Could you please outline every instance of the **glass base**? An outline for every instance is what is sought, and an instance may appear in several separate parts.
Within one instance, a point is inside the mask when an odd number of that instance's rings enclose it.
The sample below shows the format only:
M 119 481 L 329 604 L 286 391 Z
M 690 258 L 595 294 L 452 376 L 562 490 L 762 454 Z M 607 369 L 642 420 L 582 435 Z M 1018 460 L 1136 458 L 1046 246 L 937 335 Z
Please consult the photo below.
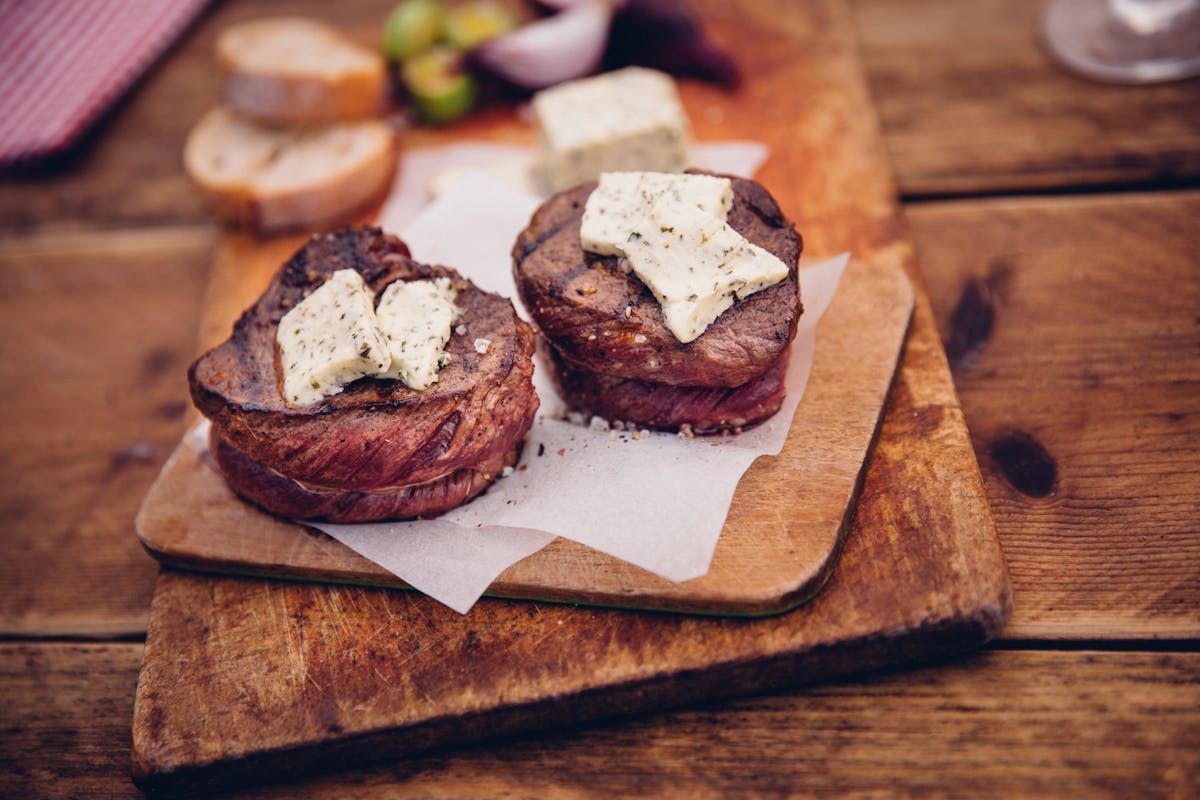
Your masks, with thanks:
M 1064 66 L 1084 76 L 1102 81 L 1137 84 L 1175 80 L 1200 74 L 1200 0 L 1051 0 L 1046 7 L 1043 19 L 1043 32 L 1048 49 Z

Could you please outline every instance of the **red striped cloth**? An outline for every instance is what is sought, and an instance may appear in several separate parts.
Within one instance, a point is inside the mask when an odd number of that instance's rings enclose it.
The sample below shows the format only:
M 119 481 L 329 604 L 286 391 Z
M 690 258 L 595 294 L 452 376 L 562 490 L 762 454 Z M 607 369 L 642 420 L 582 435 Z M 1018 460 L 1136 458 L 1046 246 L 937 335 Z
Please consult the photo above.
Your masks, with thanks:
M 69 147 L 147 70 L 205 6 L 208 0 L 0 0 L 0 166 L 44 157 Z

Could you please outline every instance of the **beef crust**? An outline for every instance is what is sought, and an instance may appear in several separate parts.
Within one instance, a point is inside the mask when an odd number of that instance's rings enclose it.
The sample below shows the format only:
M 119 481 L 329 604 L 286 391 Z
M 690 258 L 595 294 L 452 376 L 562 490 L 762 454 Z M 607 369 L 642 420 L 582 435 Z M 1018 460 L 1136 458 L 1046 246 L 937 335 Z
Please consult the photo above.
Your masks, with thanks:
M 797 266 L 803 241 L 768 192 L 754 181 L 728 176 L 732 179 L 734 200 L 727 222 L 750 241 L 772 252 L 790 268 L 786 280 L 733 304 L 696 340 L 684 345 L 666 328 L 659 303 L 637 277 L 621 270 L 618 258 L 585 253 L 580 243 L 579 228 L 587 198 L 597 184 L 585 184 L 553 196 L 539 208 L 511 251 L 519 296 L 545 336 L 566 359 L 585 370 L 624 379 L 691 387 L 736 387 L 755 379 L 777 362 L 795 334 L 801 306 Z
M 738 433 L 767 419 L 778 411 L 785 397 L 785 382 L 789 350 L 763 373 L 740 387 L 685 387 L 602 375 L 569 364 L 558 354 L 551 352 L 557 387 L 567 405 L 577 411 L 611 421 L 665 430 L 686 430 L 699 435 Z
M 464 471 L 495 477 L 493 466 L 515 451 L 530 427 L 538 402 L 532 381 L 533 330 L 517 317 L 510 301 L 479 289 L 452 269 L 413 262 L 404 243 L 376 228 L 345 228 L 312 237 L 281 269 L 262 297 L 238 319 L 230 338 L 198 359 L 188 372 L 194 405 L 211 420 L 219 442 L 268 474 L 275 474 L 317 493 L 395 494 L 406 488 L 443 480 L 474 487 L 472 491 L 446 491 L 446 508 L 415 512 L 424 514 L 447 509 L 482 489 L 478 476 L 450 478 Z M 309 406 L 291 407 L 284 401 L 275 332 L 283 315 L 340 268 L 356 269 L 376 296 L 392 281 L 447 277 L 454 285 L 465 331 L 453 334 L 446 348 L 452 358 L 431 387 L 418 393 L 398 381 L 365 378 L 348 385 L 344 391 Z M 279 513 L 304 518 L 308 503 L 272 509 Z M 238 480 L 241 494 L 266 506 L 251 494 L 254 481 Z M 485 352 L 477 352 L 476 339 L 490 340 Z M 386 503 L 361 503 L 359 507 L 383 508 Z M 228 452 L 225 464 L 236 461 Z
M 520 444 L 512 450 L 490 456 L 487 462 L 458 470 L 438 479 L 425 483 L 369 492 L 332 490 L 306 485 L 268 469 L 231 446 L 213 428 L 210 434 L 210 449 L 221 472 L 232 489 L 245 499 L 271 513 L 298 519 L 338 522 L 358 522 L 433 516 L 463 503 L 484 491 L 505 468 L 515 464 L 521 449 Z

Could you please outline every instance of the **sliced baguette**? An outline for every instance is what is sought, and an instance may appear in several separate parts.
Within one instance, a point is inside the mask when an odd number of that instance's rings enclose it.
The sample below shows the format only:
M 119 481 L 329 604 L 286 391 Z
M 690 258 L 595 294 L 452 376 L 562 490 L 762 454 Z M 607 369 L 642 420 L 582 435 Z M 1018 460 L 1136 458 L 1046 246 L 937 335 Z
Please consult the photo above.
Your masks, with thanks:
M 387 67 L 382 56 L 348 39 L 335 29 L 321 22 L 299 17 L 279 17 L 243 23 L 228 27 L 219 34 L 216 44 L 217 59 L 224 81 L 223 91 L 226 104 L 249 117 L 270 123 L 310 123 L 358 119 L 379 115 L 385 108 L 388 90 Z
M 395 168 L 395 144 L 391 126 L 379 119 L 307 127 L 275 128 L 251 121 L 221 106 L 204 116 L 189 134 L 184 153 L 185 168 L 194 183 L 210 198 L 218 214 L 253 229 L 266 232 L 304 228 L 341 220 L 389 188 Z

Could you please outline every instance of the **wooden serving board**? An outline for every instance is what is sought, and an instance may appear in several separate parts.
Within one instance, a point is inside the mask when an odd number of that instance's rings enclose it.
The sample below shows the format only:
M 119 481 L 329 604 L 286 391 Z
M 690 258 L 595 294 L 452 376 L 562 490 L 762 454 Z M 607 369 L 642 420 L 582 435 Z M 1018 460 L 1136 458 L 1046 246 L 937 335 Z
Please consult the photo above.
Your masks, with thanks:
M 718 618 L 485 599 L 463 617 L 418 594 L 365 587 L 209 576 L 163 569 L 156 590 L 133 720 L 134 777 L 143 788 L 178 790 L 297 775 L 530 729 L 759 690 L 933 658 L 976 647 L 998 633 L 1012 609 L 1008 579 L 964 422 L 905 232 L 856 51 L 848 11 L 840 0 L 808 2 L 697 2 L 713 34 L 739 55 L 747 80 L 735 94 L 688 82 L 681 88 L 699 138 L 765 140 L 773 154 L 759 175 L 806 237 L 806 252 L 821 257 L 849 249 L 856 257 L 850 285 L 889 285 L 903 271 L 917 287 L 911 324 L 865 470 L 840 559 L 822 592 L 794 611 L 759 619 Z M 774 517 L 793 519 L 816 485 L 786 484 L 786 490 L 753 479 L 769 465 L 758 463 L 743 482 L 758 523 L 768 528 Z M 526 134 L 510 111 L 478 116 L 458 135 L 513 140 Z M 224 252 L 248 247 L 256 255 L 275 247 L 274 264 L 296 243 L 260 243 L 234 239 Z M 867 337 L 876 321 L 869 310 L 847 334 Z M 215 283 L 211 300 L 227 289 Z
M 912 286 L 901 268 L 855 261 L 847 266 L 832 305 L 821 318 L 816 355 L 806 392 L 794 416 L 789 439 L 779 456 L 761 458 L 741 480 L 707 575 L 678 584 L 564 538 L 510 567 L 490 586 L 492 596 L 716 614 L 766 614 L 786 610 L 814 596 L 828 576 L 850 519 L 866 455 L 875 433 L 912 310 Z M 191 441 L 180 444 L 146 497 L 137 520 L 137 532 L 146 549 L 166 564 L 208 571 L 408 588 L 403 580 L 321 532 L 267 514 L 236 497 Z M 211 311 L 210 318 L 225 316 L 227 330 L 242 309 L 239 286 L 261 286 L 278 267 L 273 246 L 241 246 L 223 256 L 214 277 L 235 287 L 220 296 L 239 300 Z M 781 507 L 779 497 L 794 498 Z M 570 458 L 559 468 L 572 469 Z

